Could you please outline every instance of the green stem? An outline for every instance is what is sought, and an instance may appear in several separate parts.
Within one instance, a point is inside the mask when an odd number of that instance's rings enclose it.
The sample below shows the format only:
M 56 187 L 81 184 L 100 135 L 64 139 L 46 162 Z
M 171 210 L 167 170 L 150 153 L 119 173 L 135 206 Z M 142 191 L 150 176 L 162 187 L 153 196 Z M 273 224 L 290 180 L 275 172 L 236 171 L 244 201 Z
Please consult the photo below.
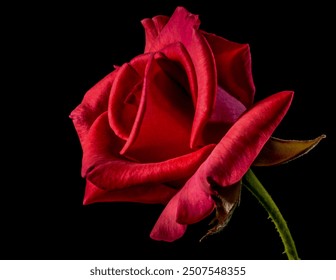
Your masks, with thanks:
M 283 217 L 279 209 L 269 194 L 255 175 L 250 168 L 244 177 L 247 183 L 246 186 L 250 192 L 254 195 L 266 210 L 274 223 L 279 233 L 285 248 L 285 252 L 289 260 L 299 260 L 298 254 L 296 250 L 295 244 L 288 227 L 286 222 Z

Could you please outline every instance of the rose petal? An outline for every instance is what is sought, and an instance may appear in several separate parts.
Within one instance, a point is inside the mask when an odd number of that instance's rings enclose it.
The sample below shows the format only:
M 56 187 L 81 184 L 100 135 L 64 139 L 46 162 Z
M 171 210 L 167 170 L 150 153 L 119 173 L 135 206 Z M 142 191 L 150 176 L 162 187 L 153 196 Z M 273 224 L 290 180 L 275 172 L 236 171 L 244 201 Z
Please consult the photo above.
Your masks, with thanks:
M 153 43 L 157 37 L 168 21 L 170 17 L 160 15 L 152 18 L 153 19 L 147 18 L 142 20 L 141 22 L 145 30 L 146 44 L 145 48 L 145 52 L 148 52 L 151 48 Z
M 73 122 L 81 143 L 81 145 L 84 141 L 92 124 L 103 112 L 107 111 L 107 107 L 110 91 L 118 70 L 115 70 L 106 76 L 87 91 L 82 101 L 71 113 L 69 117 L 71 118 Z
M 176 69 L 167 75 L 166 71 L 170 70 L 167 65 L 178 67 L 178 65 L 168 60 L 163 56 L 156 52 L 149 61 L 147 65 L 139 109 L 129 138 L 120 153 L 130 159 L 142 162 L 157 162 L 177 157 L 190 152 L 189 141 L 193 115 L 193 105 L 190 97 L 183 87 L 177 81 L 182 78 L 175 78 L 176 75 L 181 76 L 186 75 L 180 68 L 180 73 Z
M 133 186 L 129 188 L 125 189 L 115 190 L 104 190 L 96 186 L 88 180 L 86 182 L 85 194 L 83 202 L 84 205 L 100 202 L 131 202 L 146 203 L 150 204 L 155 203 L 159 203 L 166 204 L 177 191 L 172 188 L 162 184 L 150 184 Z
M 184 87 L 191 95 L 193 101 L 194 107 L 196 107 L 197 91 L 197 81 L 196 74 L 193 63 L 187 51 L 183 45 L 179 42 L 175 43 L 169 45 L 160 51 L 169 61 L 173 61 L 178 65 L 184 70 L 185 74 L 181 75 L 174 75 L 175 77 L 179 78 L 187 77 L 186 81 L 180 81 L 180 84 L 184 86 Z
M 233 125 L 213 151 L 207 160 L 204 164 L 205 174 L 213 179 L 218 185 L 225 186 L 229 186 L 239 181 L 251 165 L 263 147 L 283 118 L 288 110 L 293 97 L 293 92 L 288 91 L 284 91 L 272 95 L 258 102 L 248 111 L 242 115 L 234 125 Z
M 115 78 L 115 80 L 111 88 L 110 96 L 108 102 L 109 123 L 116 135 L 122 139 L 127 140 L 134 123 L 139 105 L 139 101 L 141 94 L 144 72 L 149 56 L 150 55 L 141 55 L 133 59 L 130 63 L 126 63 L 121 66 Z
M 86 177 L 88 172 L 101 164 L 104 164 L 109 161 L 116 160 L 123 160 L 119 153 L 123 146 L 125 141 L 116 136 L 109 126 L 108 117 L 108 113 L 106 112 L 101 114 L 93 124 L 90 129 L 86 139 L 83 143 L 83 149 L 82 168 L 81 173 L 82 177 Z
M 246 111 L 246 107 L 238 100 L 234 97 L 232 96 L 222 88 L 218 87 L 217 95 L 216 97 L 216 101 L 213 113 L 210 118 L 209 122 L 221 122 L 231 124 L 235 123 L 242 114 L 242 113 Z
M 162 241 L 172 242 L 179 238 L 183 236 L 187 228 L 187 225 L 180 224 L 176 222 L 176 215 L 179 201 L 178 196 L 174 196 L 169 202 L 165 208 L 165 209 L 161 214 L 158 221 L 157 221 L 150 234 L 150 236 L 153 240 Z
M 248 108 L 252 106 L 255 92 L 255 88 L 252 75 L 250 50 L 248 44 L 242 44 L 236 43 L 215 35 L 204 32 L 203 33 L 211 48 L 215 58 L 217 69 L 218 85 L 237 99 Z
M 314 139 L 308 140 L 286 140 L 273 137 L 270 138 L 265 145 L 252 165 L 257 166 L 269 166 L 283 164 L 295 159 L 304 155 L 314 148 L 320 141 L 326 137 L 324 134 Z
M 218 88 L 216 100 L 215 107 L 213 112 L 203 131 L 203 143 L 218 143 L 225 134 L 229 128 L 233 125 L 246 109 L 246 107 L 238 100 L 234 97 L 229 94 L 223 89 L 219 86 Z
M 266 142 L 285 115 L 292 101 L 293 93 L 286 91 L 272 95 L 257 103 L 248 111 L 238 119 L 238 120 L 230 129 L 211 153 L 207 159 L 187 182 L 183 188 L 172 198 L 172 202 L 167 204 L 155 225 L 151 235 L 154 239 L 161 240 L 171 241 L 175 240 L 181 236 L 181 225 L 178 221 L 188 224 L 194 223 L 203 219 L 210 214 L 214 206 L 211 196 L 215 194 L 214 189 L 210 186 L 214 183 L 223 187 L 230 186 L 238 182 L 247 171 Z M 169 231 L 165 228 L 169 225 Z
M 209 215 L 213 211 L 215 204 L 209 192 L 204 186 L 208 184 L 202 170 L 198 170 L 195 175 L 192 176 L 185 185 L 168 203 L 154 226 L 150 234 L 150 237 L 155 240 L 159 240 L 171 242 L 183 236 L 187 228 L 187 225 L 197 221 Z M 189 223 L 185 223 L 186 219 Z M 181 219 L 183 223 L 180 223 Z
M 100 188 L 109 190 L 126 188 L 135 185 L 151 183 L 169 182 L 182 179 L 192 175 L 196 171 L 198 167 L 206 158 L 213 148 L 211 144 L 201 149 L 189 154 L 176 158 L 156 163 L 139 163 L 129 162 L 125 160 L 110 160 L 104 164 L 100 164 L 89 172 L 86 177 L 93 183 Z
M 182 224 L 192 224 L 197 222 L 208 216 L 211 213 L 215 206 L 212 196 L 216 193 L 208 187 L 209 183 L 206 178 L 205 174 L 200 170 L 197 175 L 192 177 L 185 185 L 181 190 L 176 197 L 179 201 L 177 205 L 178 209 L 176 217 L 176 222 Z
M 160 33 L 152 43 L 150 49 L 147 50 L 151 52 L 159 51 L 168 45 L 178 42 L 182 43 L 188 52 L 194 65 L 197 81 L 197 93 L 198 91 L 196 106 L 194 119 L 191 134 L 190 144 L 191 148 L 203 145 L 202 140 L 202 131 L 206 123 L 211 116 L 215 101 L 215 97 L 217 89 L 217 79 L 216 68 L 212 52 L 207 41 L 198 29 L 200 22 L 197 16 L 190 13 L 183 7 L 177 7 L 173 14 Z
M 141 163 L 131 162 L 119 155 L 118 150 L 122 144 L 121 140 L 109 128 L 107 113 L 103 113 L 92 126 L 87 138 L 83 155 L 83 175 L 95 185 L 100 188 L 109 190 L 120 189 L 130 187 L 135 185 L 164 183 L 183 179 L 192 175 L 207 157 L 213 149 L 215 145 L 208 145 L 199 150 L 179 157 L 156 163 Z

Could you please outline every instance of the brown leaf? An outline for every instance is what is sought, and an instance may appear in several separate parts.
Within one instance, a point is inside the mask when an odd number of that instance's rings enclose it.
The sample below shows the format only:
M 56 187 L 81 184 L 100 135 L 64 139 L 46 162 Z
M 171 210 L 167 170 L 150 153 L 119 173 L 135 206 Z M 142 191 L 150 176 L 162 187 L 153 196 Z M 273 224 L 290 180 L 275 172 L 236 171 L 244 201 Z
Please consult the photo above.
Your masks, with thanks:
M 213 200 L 215 201 L 216 207 L 216 213 L 214 219 L 210 223 L 210 225 L 215 225 L 199 240 L 201 241 L 210 235 L 216 234 L 225 228 L 229 222 L 235 209 L 239 205 L 241 193 L 242 181 L 239 182 L 231 186 L 226 187 L 218 186 L 215 182 L 211 182 L 212 188 L 216 191 L 216 195 L 213 196 Z
M 298 158 L 307 153 L 315 147 L 320 141 L 326 137 L 324 134 L 314 139 L 308 140 L 286 140 L 278 138 L 271 137 L 265 145 L 252 165 L 257 166 L 270 166 L 282 164 L 286 163 L 290 161 Z

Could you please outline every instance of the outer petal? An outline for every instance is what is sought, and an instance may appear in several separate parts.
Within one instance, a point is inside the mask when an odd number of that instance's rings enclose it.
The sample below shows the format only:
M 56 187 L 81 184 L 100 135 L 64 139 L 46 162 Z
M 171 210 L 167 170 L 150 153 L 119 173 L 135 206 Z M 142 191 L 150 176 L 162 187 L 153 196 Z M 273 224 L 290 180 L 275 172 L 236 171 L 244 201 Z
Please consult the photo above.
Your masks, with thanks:
M 213 151 L 211 155 L 204 164 L 205 172 L 207 176 L 212 178 L 218 185 L 225 186 L 229 186 L 239 181 L 247 171 L 261 150 L 283 118 L 288 110 L 293 97 L 293 92 L 288 91 L 284 91 L 272 95 L 256 103 L 250 110 L 243 114 L 227 133 Z
M 81 103 L 71 112 L 70 117 L 73 122 L 81 143 L 82 145 L 92 124 L 97 118 L 100 115 L 107 110 L 107 106 L 111 87 L 118 72 L 117 69 L 106 76 L 95 85 L 91 89 L 87 91 Z
M 120 156 L 117 151 L 121 144 L 120 141 L 109 128 L 106 112 L 99 117 L 90 130 L 85 145 L 83 160 L 83 175 L 92 183 L 101 189 L 112 190 L 120 189 L 143 184 L 154 184 L 174 181 L 183 179 L 192 176 L 200 165 L 208 156 L 213 149 L 215 145 L 208 145 L 197 151 L 175 158 L 166 161 L 155 163 L 150 163 L 146 164 L 142 163 L 131 162 Z
M 93 124 L 87 136 L 86 141 L 83 142 L 83 149 L 82 168 L 81 173 L 82 177 L 86 177 L 89 172 L 96 167 L 109 161 L 116 160 L 124 160 L 119 153 L 120 149 L 124 146 L 124 141 L 115 135 L 115 134 L 111 129 L 109 125 L 108 118 L 108 113 L 106 112 L 101 114 Z
M 210 186 L 214 183 L 219 186 L 225 187 L 233 185 L 239 181 L 249 168 L 264 145 L 285 115 L 290 105 L 293 96 L 293 92 L 280 92 L 269 97 L 255 104 L 253 108 L 243 115 L 231 128 L 197 171 L 187 182 L 183 188 L 172 199 L 172 203 L 168 203 L 154 227 L 151 235 L 154 239 L 170 241 L 175 240 L 181 236 L 181 223 L 185 224 L 189 224 L 197 222 L 208 216 L 211 212 L 214 206 L 211 195 L 215 194 L 214 189 Z M 169 231 L 166 229 L 168 223 Z
M 99 202 L 115 202 L 119 201 L 124 202 L 154 203 L 160 203 L 165 204 L 176 194 L 177 190 L 174 189 L 162 184 L 152 184 L 132 186 L 131 188 L 110 191 L 99 188 L 89 181 L 87 180 L 86 184 L 85 193 L 83 204 L 85 205 L 94 203 Z
M 253 165 L 258 166 L 270 166 L 274 165 L 283 164 L 302 156 L 307 153 L 315 147 L 320 141 L 326 137 L 325 135 L 323 135 L 311 140 L 287 140 L 271 137 L 268 142 L 267 142 L 254 162 Z
M 249 45 L 232 42 L 216 35 L 203 32 L 203 33 L 209 44 L 213 52 L 215 59 L 217 68 L 218 84 L 227 92 L 237 99 L 248 108 L 252 106 L 255 92 L 255 88 L 252 75 L 250 50 Z
M 178 199 L 177 209 L 176 222 L 184 224 L 190 224 L 195 223 L 201 220 L 210 214 L 214 208 L 215 204 L 211 196 L 215 194 L 215 191 L 210 188 L 210 183 L 208 182 L 206 174 L 204 173 L 205 169 L 199 169 L 196 175 L 190 179 L 176 196 L 176 199 Z
M 206 189 L 205 186 L 209 184 L 204 173 L 204 169 L 199 169 L 187 182 L 183 188 L 170 200 L 151 231 L 150 236 L 152 239 L 157 240 L 171 242 L 183 236 L 187 228 L 187 225 L 198 221 L 206 217 L 213 211 L 215 204 L 211 196 L 212 194 L 210 188 Z M 186 218 L 189 222 L 185 222 Z
M 171 199 L 167 205 L 165 209 L 160 216 L 158 221 L 156 223 L 150 234 L 150 237 L 155 240 L 162 241 L 172 242 L 179 238 L 183 236 L 187 228 L 187 225 L 178 223 L 176 221 L 177 210 L 179 201 L 179 193 Z
M 191 148 L 203 145 L 201 134 L 204 127 L 211 115 L 214 106 L 217 89 L 217 79 L 216 68 L 214 58 L 209 44 L 198 29 L 200 23 L 198 17 L 198 16 L 192 14 L 182 7 L 177 7 L 174 13 L 151 45 L 151 49 L 147 50 L 153 52 L 162 50 L 164 47 L 173 43 L 180 42 L 184 45 L 189 54 L 194 65 L 197 79 L 197 89 L 198 93 L 194 119 L 191 135 Z

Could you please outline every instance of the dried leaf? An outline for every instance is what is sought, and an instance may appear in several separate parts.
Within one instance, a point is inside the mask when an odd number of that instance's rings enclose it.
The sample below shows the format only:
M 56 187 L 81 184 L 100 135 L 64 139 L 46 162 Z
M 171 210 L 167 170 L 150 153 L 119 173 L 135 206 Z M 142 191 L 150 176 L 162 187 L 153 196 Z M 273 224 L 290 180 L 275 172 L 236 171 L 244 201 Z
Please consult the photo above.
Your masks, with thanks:
M 220 232 L 226 227 L 230 220 L 232 216 L 234 211 L 240 202 L 241 191 L 242 181 L 240 181 L 232 186 L 226 187 L 222 187 L 211 181 L 212 188 L 216 191 L 216 195 L 213 196 L 213 200 L 215 201 L 216 207 L 216 213 L 214 219 L 210 223 L 210 225 L 215 225 L 199 240 L 201 241 L 205 238 L 209 236 Z
M 269 140 L 265 145 L 252 165 L 257 166 L 270 166 L 282 164 L 286 163 L 290 161 L 298 158 L 307 153 L 315 147 L 320 141 L 326 137 L 324 134 L 314 139 L 308 140 L 286 140 L 278 138 L 272 137 Z

